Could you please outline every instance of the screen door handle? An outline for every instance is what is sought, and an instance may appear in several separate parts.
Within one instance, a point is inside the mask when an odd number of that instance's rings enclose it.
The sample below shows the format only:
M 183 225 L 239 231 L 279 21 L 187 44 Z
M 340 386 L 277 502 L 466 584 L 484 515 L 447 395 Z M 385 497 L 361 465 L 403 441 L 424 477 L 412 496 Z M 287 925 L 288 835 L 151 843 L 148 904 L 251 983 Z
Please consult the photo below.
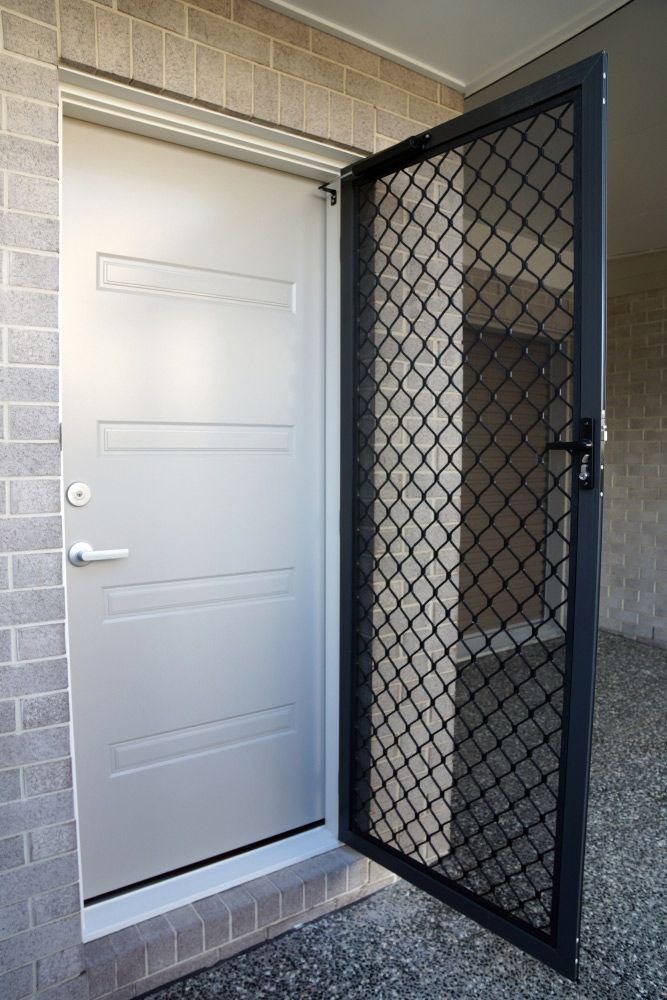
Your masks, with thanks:
M 94 562 L 123 559 L 129 557 L 129 549 L 94 550 L 90 544 L 84 541 L 73 543 L 68 552 L 68 557 L 71 564 L 78 567 Z
M 578 478 L 581 489 L 593 489 L 593 457 L 594 449 L 593 432 L 594 426 L 592 418 L 583 418 L 581 422 L 581 438 L 576 441 L 560 441 L 548 443 L 545 450 L 563 450 L 580 456 L 580 461 Z
M 552 442 L 547 444 L 545 450 L 560 450 L 567 451 L 573 454 L 588 454 L 592 451 L 593 443 L 591 439 L 586 438 L 576 441 L 562 441 Z

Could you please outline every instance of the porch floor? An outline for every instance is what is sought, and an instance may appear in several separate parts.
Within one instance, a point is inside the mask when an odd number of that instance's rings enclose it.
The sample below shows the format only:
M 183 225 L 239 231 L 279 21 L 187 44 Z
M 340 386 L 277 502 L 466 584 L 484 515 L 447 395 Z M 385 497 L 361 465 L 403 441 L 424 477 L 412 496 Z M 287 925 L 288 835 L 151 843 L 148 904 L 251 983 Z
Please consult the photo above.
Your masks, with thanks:
M 580 984 L 574 985 L 419 890 L 400 881 L 365 900 L 152 994 L 158 1000 L 184 1000 L 284 998 L 288 1000 L 362 1000 L 421 1000 L 479 998 L 522 1000 L 574 997 L 578 1000 L 658 998 L 667 996 L 667 894 L 665 888 L 667 753 L 667 652 L 602 633 L 600 645 L 583 921 Z

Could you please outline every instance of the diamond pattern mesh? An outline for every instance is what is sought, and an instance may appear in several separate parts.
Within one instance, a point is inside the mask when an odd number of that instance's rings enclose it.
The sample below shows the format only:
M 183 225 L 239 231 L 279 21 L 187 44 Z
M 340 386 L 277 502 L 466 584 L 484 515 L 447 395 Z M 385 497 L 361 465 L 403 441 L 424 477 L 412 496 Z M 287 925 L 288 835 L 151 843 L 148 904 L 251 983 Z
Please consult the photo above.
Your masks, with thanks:
M 356 614 L 351 791 L 352 828 L 543 934 L 551 933 L 563 702 L 571 498 L 577 471 L 568 452 L 546 450 L 548 442 L 575 437 L 573 350 L 573 107 L 567 103 L 358 186 L 356 500 Z

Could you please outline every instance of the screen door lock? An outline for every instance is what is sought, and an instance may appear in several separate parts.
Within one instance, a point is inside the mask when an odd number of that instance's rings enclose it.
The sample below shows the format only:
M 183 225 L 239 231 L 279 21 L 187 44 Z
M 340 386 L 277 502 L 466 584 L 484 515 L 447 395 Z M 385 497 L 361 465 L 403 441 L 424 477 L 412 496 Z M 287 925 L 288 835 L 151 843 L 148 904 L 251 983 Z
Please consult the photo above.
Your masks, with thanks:
M 586 417 L 581 419 L 581 438 L 576 441 L 558 441 L 547 444 L 546 450 L 565 450 L 571 454 L 580 456 L 578 479 L 580 487 L 584 489 L 593 489 L 593 483 L 594 420 Z

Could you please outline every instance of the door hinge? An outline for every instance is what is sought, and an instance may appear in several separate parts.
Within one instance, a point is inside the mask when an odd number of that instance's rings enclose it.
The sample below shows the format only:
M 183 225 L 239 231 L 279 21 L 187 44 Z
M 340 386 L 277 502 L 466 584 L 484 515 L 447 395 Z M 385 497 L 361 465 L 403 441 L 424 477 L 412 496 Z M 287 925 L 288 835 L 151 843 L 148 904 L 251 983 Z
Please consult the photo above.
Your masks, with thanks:
M 410 148 L 423 151 L 432 137 L 431 133 L 427 131 L 410 137 L 406 140 Z
M 322 191 L 330 195 L 330 202 L 331 206 L 335 206 L 337 203 L 337 191 L 333 188 L 329 187 L 326 183 L 324 183 L 318 186 L 318 190 Z

